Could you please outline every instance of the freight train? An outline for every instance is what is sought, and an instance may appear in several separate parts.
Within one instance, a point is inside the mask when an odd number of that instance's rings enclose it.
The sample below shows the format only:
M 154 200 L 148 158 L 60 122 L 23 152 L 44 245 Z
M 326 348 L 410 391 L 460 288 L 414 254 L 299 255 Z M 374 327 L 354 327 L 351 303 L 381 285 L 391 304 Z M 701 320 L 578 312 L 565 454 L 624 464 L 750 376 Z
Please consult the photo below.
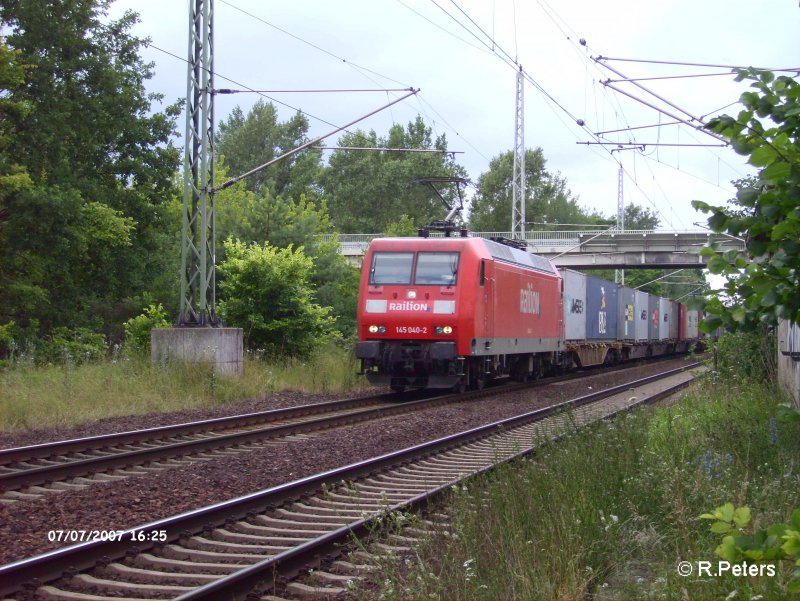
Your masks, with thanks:
M 688 351 L 699 337 L 700 312 L 673 301 L 570 270 L 559 270 L 547 259 L 494 240 L 469 237 L 436 238 L 387 238 L 372 240 L 362 264 L 357 316 L 358 338 L 356 354 L 369 381 L 399 391 L 409 388 L 480 388 L 491 379 L 506 376 L 522 381 L 574 368 L 616 363 L 627 360 Z

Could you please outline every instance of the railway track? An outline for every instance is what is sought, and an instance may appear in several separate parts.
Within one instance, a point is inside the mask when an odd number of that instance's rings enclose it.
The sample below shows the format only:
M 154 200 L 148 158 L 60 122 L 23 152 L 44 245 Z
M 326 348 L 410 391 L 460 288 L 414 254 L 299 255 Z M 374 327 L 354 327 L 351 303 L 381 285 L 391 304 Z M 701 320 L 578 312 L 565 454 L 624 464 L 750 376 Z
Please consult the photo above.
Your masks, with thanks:
M 309 437 L 334 428 L 409 412 L 478 398 L 497 393 L 497 388 L 486 390 L 433 396 L 430 391 L 419 391 L 403 394 L 393 393 L 307 405 L 140 430 L 0 450 L 0 503 L 9 504 L 73 490 L 82 490 L 97 483 L 124 479 L 204 461 L 209 461 L 232 454 L 251 452 L 269 446 Z M 593 375 L 598 370 L 589 370 L 530 383 L 504 385 L 503 393 Z M 636 365 L 626 364 L 616 369 L 624 370 Z
M 268 593 L 295 597 L 309 594 L 305 584 L 285 581 L 313 566 L 354 535 L 365 535 L 378 516 L 397 510 L 407 510 L 422 506 L 457 482 L 532 451 L 538 443 L 559 435 L 572 424 L 583 425 L 671 394 L 690 383 L 698 362 L 451 436 L 152 523 L 116 534 L 113 540 L 94 540 L 0 567 L 0 594 L 22 599 L 69 600 L 112 598 L 202 600 L 243 598 L 255 590 L 255 598 Z M 340 560 L 331 564 L 331 572 L 316 572 L 315 578 L 330 595 L 342 594 L 347 579 L 357 578 L 357 566 Z
M 394 413 L 418 409 L 423 405 L 413 401 L 399 406 L 400 395 L 393 393 L 293 407 L 146 429 L 0 450 L 0 502 L 6 503 L 39 498 L 45 494 L 82 489 L 100 481 L 116 480 L 217 458 L 226 454 L 252 451 L 270 444 L 282 444 L 275 439 L 293 440 L 327 429 Z M 412 398 L 423 400 L 427 396 L 417 392 Z M 443 399 L 427 398 L 432 405 Z

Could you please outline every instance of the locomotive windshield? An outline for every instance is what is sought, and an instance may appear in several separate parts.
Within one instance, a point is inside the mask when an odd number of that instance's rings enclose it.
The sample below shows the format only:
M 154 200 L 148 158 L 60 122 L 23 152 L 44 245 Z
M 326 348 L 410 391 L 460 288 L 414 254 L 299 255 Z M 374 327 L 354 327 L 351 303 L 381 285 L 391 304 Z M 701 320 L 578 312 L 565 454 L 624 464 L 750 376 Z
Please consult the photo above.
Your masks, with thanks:
M 376 285 L 391 284 L 410 284 L 414 254 L 410 252 L 374 252 L 370 276 L 370 284 Z
M 417 256 L 416 265 L 413 281 L 415 285 L 430 285 L 453 286 L 456 282 L 459 258 L 459 252 L 419 252 Z M 373 255 L 369 281 L 370 285 L 406 285 L 411 284 L 415 253 L 409 252 L 375 252 Z
M 417 285 L 438 285 L 451 286 L 455 284 L 458 266 L 459 256 L 458 252 L 420 252 L 418 256 L 415 277 L 413 282 Z

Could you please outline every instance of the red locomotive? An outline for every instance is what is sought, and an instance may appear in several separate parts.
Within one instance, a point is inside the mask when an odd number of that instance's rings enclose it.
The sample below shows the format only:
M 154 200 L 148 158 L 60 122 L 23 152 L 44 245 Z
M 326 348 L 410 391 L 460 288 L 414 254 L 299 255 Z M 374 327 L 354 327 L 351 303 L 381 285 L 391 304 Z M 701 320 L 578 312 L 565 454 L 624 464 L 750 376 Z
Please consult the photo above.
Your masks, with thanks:
M 559 272 L 549 260 L 506 244 L 482 238 L 381 238 L 372 241 L 362 264 L 358 310 L 358 337 L 356 353 L 370 382 L 400 391 L 406 388 L 480 388 L 488 380 L 506 374 L 520 381 L 574 366 L 585 366 L 688 350 L 692 338 L 697 338 L 698 312 L 669 301 L 576 272 Z
M 561 276 L 548 260 L 490 240 L 466 238 L 402 238 L 373 240 L 364 259 L 360 288 L 357 354 L 370 381 L 400 390 L 406 387 L 456 388 L 470 386 L 481 387 L 487 378 L 510 373 L 520 378 L 537 374 L 564 349 Z

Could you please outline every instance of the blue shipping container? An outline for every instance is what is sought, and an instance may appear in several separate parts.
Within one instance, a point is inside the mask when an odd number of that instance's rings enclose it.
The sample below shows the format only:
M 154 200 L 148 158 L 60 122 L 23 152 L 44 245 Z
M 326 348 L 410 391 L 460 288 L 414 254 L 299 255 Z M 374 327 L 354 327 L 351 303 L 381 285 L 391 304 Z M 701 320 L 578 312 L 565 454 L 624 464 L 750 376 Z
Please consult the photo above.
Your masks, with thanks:
M 617 295 L 618 285 L 592 276 L 587 276 L 587 291 L 586 336 L 588 340 L 597 339 L 605 339 L 616 340 L 618 332 L 618 302 Z

